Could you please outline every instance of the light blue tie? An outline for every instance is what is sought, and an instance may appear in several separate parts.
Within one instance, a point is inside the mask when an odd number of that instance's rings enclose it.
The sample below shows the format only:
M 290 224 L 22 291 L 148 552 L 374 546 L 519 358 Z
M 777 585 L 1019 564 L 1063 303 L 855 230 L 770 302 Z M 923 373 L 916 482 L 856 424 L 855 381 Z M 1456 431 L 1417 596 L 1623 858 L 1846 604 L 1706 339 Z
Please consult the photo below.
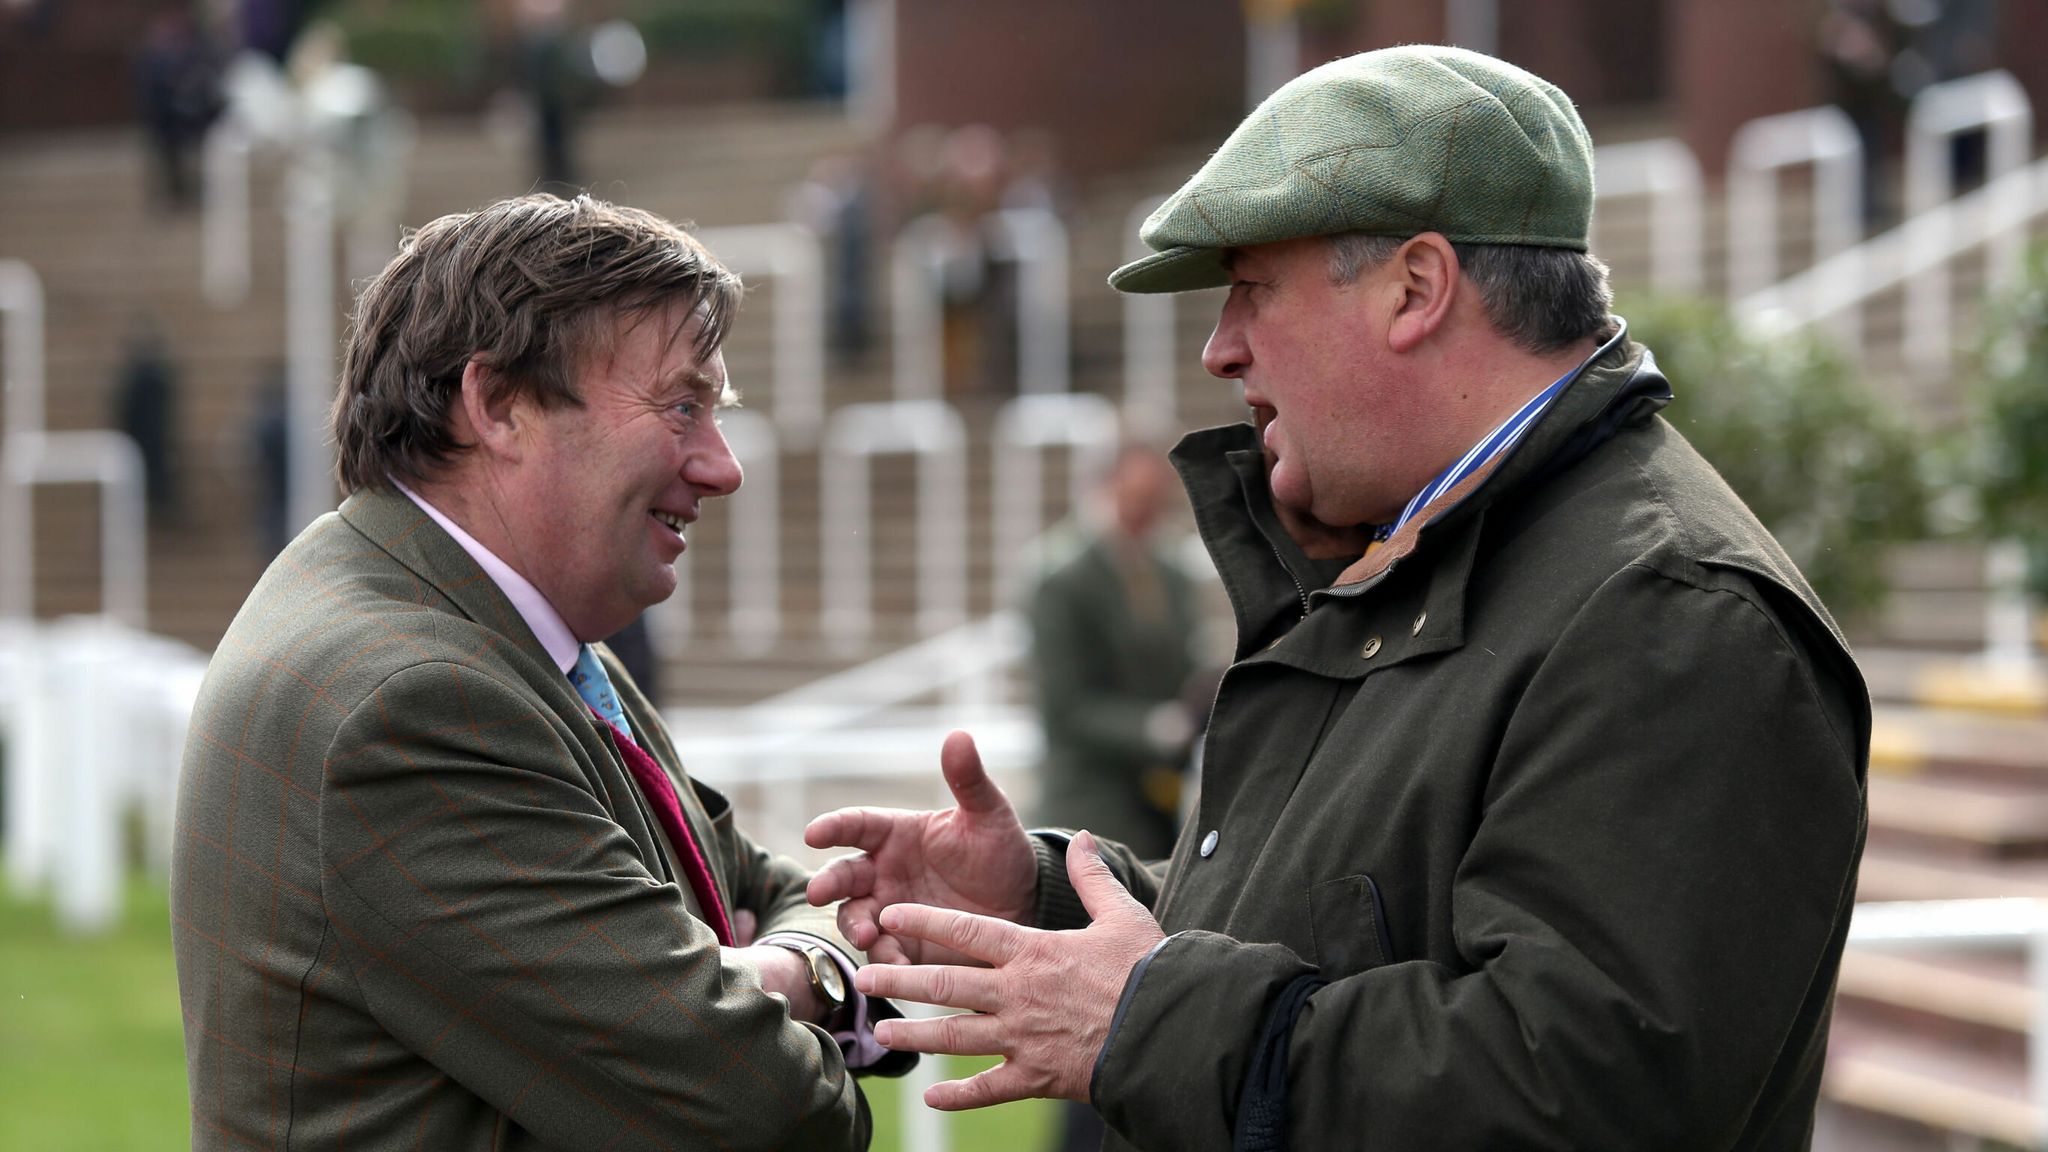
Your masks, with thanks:
M 577 661 L 568 674 L 572 683 L 585 702 L 626 739 L 632 738 L 625 714 L 607 673 L 590 645 L 580 645 Z

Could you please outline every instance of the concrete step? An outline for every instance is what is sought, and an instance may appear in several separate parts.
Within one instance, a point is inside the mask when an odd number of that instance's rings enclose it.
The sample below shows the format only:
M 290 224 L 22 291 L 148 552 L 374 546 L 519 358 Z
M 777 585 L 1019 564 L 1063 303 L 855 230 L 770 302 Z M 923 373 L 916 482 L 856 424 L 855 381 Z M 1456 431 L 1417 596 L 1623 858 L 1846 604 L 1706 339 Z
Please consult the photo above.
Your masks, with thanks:
M 2029 1101 L 2024 1068 L 2018 1062 L 1951 1044 L 1934 1043 L 1914 1032 L 1838 1018 L 1833 1027 L 1822 1091 L 1824 1098 L 1839 1106 L 1897 1118 L 1930 1128 L 2021 1146 L 2033 1146 L 2041 1129 L 2041 1111 Z

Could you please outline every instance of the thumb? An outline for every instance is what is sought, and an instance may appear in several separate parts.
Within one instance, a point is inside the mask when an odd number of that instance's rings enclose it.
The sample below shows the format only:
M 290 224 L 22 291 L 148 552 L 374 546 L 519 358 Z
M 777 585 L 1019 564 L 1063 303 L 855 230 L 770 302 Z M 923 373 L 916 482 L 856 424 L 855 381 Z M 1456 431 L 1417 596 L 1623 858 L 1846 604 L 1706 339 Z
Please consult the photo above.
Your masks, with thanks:
M 1066 860 L 1069 880 L 1092 920 L 1098 922 L 1113 915 L 1128 916 L 1135 915 L 1150 919 L 1150 914 L 1122 885 L 1105 861 L 1092 834 L 1081 830 L 1068 843 Z
M 971 734 L 957 730 L 948 735 L 942 747 L 941 760 L 942 773 L 959 808 L 965 812 L 980 815 L 1001 813 L 1010 809 L 1008 799 L 999 787 L 988 777 Z

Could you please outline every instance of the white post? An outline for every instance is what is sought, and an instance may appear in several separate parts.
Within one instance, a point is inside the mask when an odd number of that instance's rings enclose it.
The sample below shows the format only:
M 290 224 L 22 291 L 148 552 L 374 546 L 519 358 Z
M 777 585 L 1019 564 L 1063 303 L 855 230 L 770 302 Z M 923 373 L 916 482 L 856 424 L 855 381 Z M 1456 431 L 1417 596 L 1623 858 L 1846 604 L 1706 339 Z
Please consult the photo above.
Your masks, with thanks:
M 1053 396 L 1022 396 L 1003 406 L 994 421 L 994 526 L 991 561 L 997 604 L 1006 606 L 1021 590 L 1018 567 L 1023 550 L 1042 528 L 1042 453 L 1047 447 L 1069 447 L 1069 502 L 1078 505 L 1088 488 L 1091 477 L 1114 449 L 1119 434 L 1116 410 L 1105 398 L 1088 392 Z
M 894 396 L 899 401 L 939 400 L 943 392 L 943 336 L 940 297 L 940 279 L 950 223 L 940 217 L 928 215 L 909 222 L 899 234 L 892 249 L 891 278 Z
M 729 268 L 743 276 L 766 275 L 774 285 L 771 373 L 775 421 L 793 447 L 814 445 L 823 422 L 826 358 L 824 257 L 819 237 L 807 226 L 792 222 L 704 229 L 697 238 Z
M 202 159 L 202 233 L 201 272 L 202 294 L 210 305 L 223 309 L 238 306 L 247 299 L 251 278 L 250 160 L 252 136 L 239 117 L 232 111 L 218 117 L 204 138 Z
M 1499 11 L 1499 0 L 1445 0 L 1446 41 L 1451 44 L 1487 54 L 1497 54 Z
M 2026 585 L 2029 561 L 2025 544 L 2015 539 L 2001 539 L 1988 543 L 1985 553 L 1987 595 L 1985 663 L 1996 671 L 2026 675 L 2033 670 L 2032 611 Z
M 826 430 L 821 471 L 822 550 L 830 578 L 825 582 L 823 628 L 829 642 L 842 651 L 855 651 L 870 638 L 873 626 L 871 591 L 873 550 L 869 474 L 869 459 L 882 453 L 908 453 L 918 457 L 918 628 L 928 634 L 965 621 L 967 600 L 966 429 L 958 413 L 941 401 L 899 401 L 851 405 L 836 411 Z
M 992 231 L 1000 254 L 1012 260 L 1018 268 L 1017 314 L 1019 391 L 1032 394 L 1066 393 L 1070 388 L 1069 259 L 1068 234 L 1055 214 L 1042 208 L 1006 209 L 992 215 Z
M 39 275 L 24 261 L 0 258 L 0 314 L 4 314 L 4 327 L 0 327 L 0 341 L 4 341 L 5 400 L 4 405 L 4 433 L 37 432 L 43 430 L 45 386 L 44 365 L 44 295 Z
M 1657 291 L 1696 292 L 1704 285 L 1703 234 L 1703 180 L 1697 159 L 1688 147 L 1676 139 L 1662 138 L 1596 148 L 1596 196 L 1602 200 L 1615 197 L 1645 195 L 1651 198 L 1651 284 Z
M 741 410 L 722 413 L 721 421 L 727 441 L 745 468 L 746 480 L 730 501 L 733 524 L 730 538 L 729 629 L 736 649 L 754 656 L 771 649 L 780 633 L 779 458 L 775 425 L 756 412 Z
M 2028 1101 L 2033 1107 L 2037 1125 L 2034 1146 L 2048 1149 L 2048 924 L 2035 928 L 2028 943 L 2027 966 L 2033 1001 L 2032 1019 L 2027 1038 L 2027 1067 Z
M 2026 93 L 2009 72 L 1995 71 L 1929 86 L 1915 98 L 1909 110 L 1906 139 L 1906 208 L 1909 219 L 1930 211 L 1954 195 L 1950 143 L 1957 135 L 1982 129 L 1987 135 L 1987 182 L 2023 166 L 2032 147 L 2032 109 Z M 1946 249 L 1947 236 L 1929 228 L 1913 232 L 1928 270 L 1907 282 L 1905 345 L 1909 361 L 1927 373 L 1946 372 L 1952 357 L 1950 278 L 1946 262 L 1931 255 Z M 1990 205 L 1998 221 L 1991 240 L 1990 282 L 1993 287 L 2006 283 L 2018 269 L 2025 237 L 2021 229 L 2027 208 L 2024 190 L 2016 188 Z
M 894 123 L 896 92 L 896 6 L 894 0 L 851 0 L 846 9 L 846 34 L 849 119 L 877 139 Z
M 335 232 L 333 202 L 325 171 L 325 156 L 303 154 L 288 172 L 285 197 L 287 241 L 287 513 L 290 532 L 298 532 L 335 506 L 328 430 L 337 345 L 334 288 Z
M 1291 5 L 1274 2 L 1264 2 L 1249 5 L 1246 17 L 1246 42 L 1245 105 L 1247 109 L 1256 108 L 1267 96 L 1300 73 L 1301 41 L 1299 21 Z
M 24 622 L 18 625 L 20 640 L 17 693 L 4 703 L 12 708 L 5 789 L 5 847 L 9 886 L 19 898 L 37 895 L 50 872 L 50 856 L 60 833 L 48 816 L 56 804 L 52 794 L 61 786 L 61 766 L 66 737 L 62 703 L 51 665 L 60 655 L 55 645 L 44 642 L 38 633 Z
M 121 706 L 110 707 L 106 695 L 112 670 L 107 637 L 86 638 L 78 628 L 55 658 L 57 716 L 67 718 L 61 761 L 50 765 L 62 800 L 53 822 L 63 830 L 60 840 L 52 846 L 55 869 L 51 879 L 58 924 L 67 932 L 79 936 L 103 932 L 115 923 L 120 905 L 120 809 L 126 793 L 114 775 L 112 757 L 127 752 L 114 728 L 120 727 Z M 91 722 L 74 722 L 92 716 Z
M 1815 173 L 1811 209 L 1815 264 L 1852 248 L 1858 238 L 1863 207 L 1861 186 L 1862 144 L 1849 117 L 1837 107 L 1825 106 L 1760 118 L 1744 124 L 1732 139 L 1728 178 L 1729 300 L 1737 302 L 1765 288 L 1777 278 L 1778 222 L 1777 170 L 1810 162 Z M 1860 335 L 1860 310 L 1852 307 L 1838 314 L 1838 336 L 1852 348 Z
M 1123 293 L 1124 383 L 1123 417 L 1127 426 L 1140 435 L 1159 436 L 1173 429 L 1178 423 L 1174 357 L 1175 293 Z M 1144 223 L 1166 198 L 1151 196 L 1135 204 L 1125 219 L 1125 262 L 1144 258 L 1151 251 L 1138 236 Z

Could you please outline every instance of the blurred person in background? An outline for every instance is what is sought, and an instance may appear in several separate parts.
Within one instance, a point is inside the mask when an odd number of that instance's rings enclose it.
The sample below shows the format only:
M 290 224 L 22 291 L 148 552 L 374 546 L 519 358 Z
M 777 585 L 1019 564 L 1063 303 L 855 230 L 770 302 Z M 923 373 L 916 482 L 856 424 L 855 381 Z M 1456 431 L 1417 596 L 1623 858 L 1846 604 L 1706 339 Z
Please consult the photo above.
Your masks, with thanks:
M 134 440 L 143 460 L 148 510 L 161 523 L 174 524 L 179 516 L 181 491 L 177 432 L 180 388 L 178 374 L 159 325 L 151 315 L 140 315 L 132 324 L 114 392 L 113 426 Z
M 136 66 L 137 100 L 155 163 L 155 192 L 158 205 L 178 210 L 189 206 L 196 197 L 195 157 L 200 141 L 220 108 L 220 61 L 199 21 L 194 0 L 162 0 L 148 24 Z
M 526 99 L 532 119 L 537 188 L 565 192 L 577 184 L 574 141 L 575 104 L 583 76 L 575 55 L 579 40 L 574 34 L 568 0 L 518 0 L 515 12 L 515 66 L 519 87 Z
M 1193 647 L 1198 626 L 1195 588 L 1182 566 L 1158 544 L 1158 531 L 1179 498 L 1175 477 L 1158 448 L 1130 441 L 1120 445 L 1096 490 L 1074 520 L 1049 533 L 1045 569 L 1029 598 L 1033 669 L 1046 752 L 1035 819 L 1042 825 L 1096 830 L 1150 860 L 1169 854 L 1178 826 L 1184 772 L 1201 717 L 1188 699 L 1195 670 Z M 1068 1101 L 1057 1148 L 1077 1152 L 1099 1148 L 1105 1131 L 1099 1117 L 1085 1102 Z
M 903 1061 L 874 1045 L 871 1020 L 891 1007 L 847 991 L 858 955 L 802 897 L 807 874 L 736 829 L 728 800 L 685 774 L 657 711 L 599 641 L 674 591 L 685 526 L 742 479 L 713 414 L 730 396 L 720 347 L 739 301 L 740 281 L 673 224 L 631 208 L 536 195 L 442 218 L 419 230 L 359 298 L 332 420 L 347 501 L 309 527 L 269 566 L 217 649 L 193 713 L 181 778 L 171 897 L 196 1147 L 439 1148 L 865 1148 L 869 1111 L 848 1067 L 900 1072 Z
M 857 849 L 813 879 L 813 900 L 841 900 L 840 927 L 879 961 L 856 976 L 862 990 L 970 1009 L 977 1014 L 888 1022 L 877 1039 L 913 1051 L 1003 1055 L 1000 1066 L 927 1091 L 935 1107 L 970 1108 L 1033 1095 L 1088 1101 L 1105 1118 L 1112 1150 L 1539 1148 L 1790 1150 L 1808 1146 L 1863 841 L 1871 707 L 1859 672 L 1830 616 L 1777 543 L 1660 412 L 1672 387 L 1610 309 L 1605 267 L 1589 255 L 1593 145 L 1568 96 L 1518 67 L 1459 48 L 1409 45 L 1335 61 L 1295 78 L 1262 103 L 1140 232 L 1154 253 L 1111 274 L 1123 292 L 1229 288 L 1203 365 L 1242 389 L 1252 422 L 1189 434 L 1174 456 L 1237 620 L 1237 644 L 1211 713 L 1192 825 L 1165 862 L 1082 832 L 1025 830 L 962 732 L 949 737 L 940 764 L 958 805 L 944 812 L 840 811 L 812 822 L 809 843 Z

